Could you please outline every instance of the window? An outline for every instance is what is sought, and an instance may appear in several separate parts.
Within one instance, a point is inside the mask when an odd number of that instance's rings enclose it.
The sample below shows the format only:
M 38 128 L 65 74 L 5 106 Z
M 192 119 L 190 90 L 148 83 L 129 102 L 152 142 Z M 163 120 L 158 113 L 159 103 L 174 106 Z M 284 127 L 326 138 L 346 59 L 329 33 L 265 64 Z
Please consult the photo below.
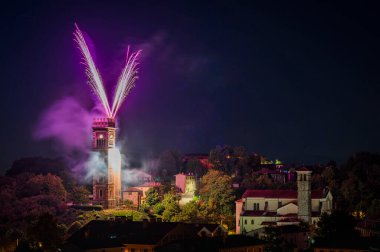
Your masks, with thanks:
M 306 174 L 304 174 L 304 181 L 307 181 Z
M 132 195 L 132 192 L 128 192 L 128 195 Z
M 251 223 L 252 226 L 254 224 L 254 220 L 252 218 Z
M 254 209 L 255 211 L 259 211 L 259 203 L 254 203 Z
M 247 220 L 244 220 L 244 224 L 247 224 Z
M 238 222 L 238 226 L 240 226 L 240 219 Z
M 266 200 L 265 205 L 265 209 L 263 210 L 267 211 L 268 209 L 268 202 Z
M 281 208 L 282 206 L 282 202 L 280 200 L 278 203 L 278 208 Z
M 99 198 L 102 198 L 103 194 L 103 192 L 101 188 L 99 191 Z
M 137 250 L 135 248 L 130 248 L 132 249 L 129 251 L 134 252 Z

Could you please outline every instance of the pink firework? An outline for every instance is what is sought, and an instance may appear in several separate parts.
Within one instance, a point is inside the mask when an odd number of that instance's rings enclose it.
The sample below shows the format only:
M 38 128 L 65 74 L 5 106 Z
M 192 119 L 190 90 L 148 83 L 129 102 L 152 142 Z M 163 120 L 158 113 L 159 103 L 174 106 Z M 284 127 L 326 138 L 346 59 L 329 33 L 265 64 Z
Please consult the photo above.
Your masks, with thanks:
M 113 104 L 111 110 L 102 80 L 98 70 L 96 67 L 83 35 L 79 27 L 75 24 L 76 29 L 74 33 L 75 39 L 74 39 L 78 45 L 83 57 L 83 62 L 86 67 L 86 74 L 88 78 L 90 85 L 98 98 L 102 104 L 102 105 L 108 118 L 114 118 L 119 110 L 123 102 L 129 93 L 132 88 L 133 88 L 138 77 L 137 75 L 138 71 L 137 67 L 138 65 L 137 59 L 141 51 L 140 50 L 136 52 L 129 54 L 129 46 L 127 52 L 126 62 L 118 81 L 114 96 Z

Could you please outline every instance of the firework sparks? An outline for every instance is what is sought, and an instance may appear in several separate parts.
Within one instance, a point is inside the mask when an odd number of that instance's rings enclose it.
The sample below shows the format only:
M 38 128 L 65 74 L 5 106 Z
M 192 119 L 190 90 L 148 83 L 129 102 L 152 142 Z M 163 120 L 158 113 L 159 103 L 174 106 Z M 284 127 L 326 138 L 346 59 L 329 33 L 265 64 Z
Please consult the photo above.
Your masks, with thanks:
M 132 88 L 133 88 L 138 77 L 137 75 L 138 71 L 138 64 L 137 59 L 142 50 L 136 52 L 130 53 L 129 46 L 128 46 L 125 64 L 120 76 L 115 90 L 113 103 L 112 106 L 112 110 L 110 107 L 102 80 L 93 60 L 82 33 L 78 26 L 75 24 L 76 29 L 74 33 L 76 43 L 77 43 L 82 54 L 85 67 L 86 65 L 86 73 L 88 77 L 90 85 L 102 104 L 108 117 L 110 118 L 114 118 L 119 110 L 122 104 Z
M 111 112 L 113 117 L 116 115 L 121 105 L 125 99 L 128 95 L 131 89 L 133 88 L 138 77 L 137 75 L 138 71 L 138 64 L 137 59 L 141 51 L 142 50 L 129 54 L 129 45 L 128 47 L 125 65 L 119 78 L 117 86 L 115 91 L 113 103 Z
M 83 35 L 79 27 L 75 24 L 76 29 L 74 33 L 75 40 L 78 45 L 83 57 L 83 63 L 86 67 L 86 73 L 90 85 L 102 104 L 108 117 L 112 117 L 112 115 L 102 80 L 93 60 Z

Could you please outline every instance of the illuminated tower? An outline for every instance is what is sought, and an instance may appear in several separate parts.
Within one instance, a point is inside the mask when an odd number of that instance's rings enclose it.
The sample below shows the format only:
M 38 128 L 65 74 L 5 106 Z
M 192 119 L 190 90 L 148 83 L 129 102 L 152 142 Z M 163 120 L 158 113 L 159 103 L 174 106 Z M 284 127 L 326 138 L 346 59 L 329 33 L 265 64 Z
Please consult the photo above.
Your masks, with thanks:
M 93 198 L 94 204 L 102 205 L 105 208 L 114 208 L 119 205 L 121 197 L 121 158 L 119 150 L 116 147 L 116 135 L 115 120 L 112 118 L 95 118 L 92 125 L 93 133 L 93 151 L 99 154 L 99 165 L 96 169 L 96 172 L 93 176 Z
M 298 212 L 298 219 L 303 221 L 309 224 L 311 223 L 311 171 L 306 169 L 307 168 L 302 168 L 298 170 L 297 171 L 297 190 Z

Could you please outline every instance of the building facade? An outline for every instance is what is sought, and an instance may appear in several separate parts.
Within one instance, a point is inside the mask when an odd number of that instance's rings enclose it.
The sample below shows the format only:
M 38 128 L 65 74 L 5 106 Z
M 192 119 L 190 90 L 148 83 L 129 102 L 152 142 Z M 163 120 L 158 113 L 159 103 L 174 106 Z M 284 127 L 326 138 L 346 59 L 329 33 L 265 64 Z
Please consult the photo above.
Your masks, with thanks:
M 97 205 L 101 205 L 105 208 L 114 208 L 121 203 L 121 156 L 119 151 L 116 147 L 116 133 L 115 120 L 112 118 L 95 118 L 92 126 L 93 134 L 93 140 L 92 145 L 95 159 L 93 170 L 93 203 Z
M 316 224 L 323 212 L 331 213 L 332 207 L 332 202 L 333 198 L 331 192 L 324 190 L 311 191 L 310 183 L 311 172 L 306 170 L 297 171 L 297 176 L 298 186 L 297 190 L 246 190 L 241 199 L 236 201 L 236 233 L 240 234 L 260 232 L 264 226 L 270 226 L 297 225 L 302 221 L 312 224 Z
M 141 203 L 141 198 L 144 192 L 136 188 L 132 187 L 124 191 L 123 190 L 122 196 L 124 203 L 128 200 L 132 202 L 132 205 L 138 209 L 140 207 Z
M 194 195 L 196 188 L 196 183 L 195 176 L 192 174 L 188 174 L 180 173 L 175 175 L 175 180 L 176 188 L 179 189 L 180 193 L 194 196 Z

